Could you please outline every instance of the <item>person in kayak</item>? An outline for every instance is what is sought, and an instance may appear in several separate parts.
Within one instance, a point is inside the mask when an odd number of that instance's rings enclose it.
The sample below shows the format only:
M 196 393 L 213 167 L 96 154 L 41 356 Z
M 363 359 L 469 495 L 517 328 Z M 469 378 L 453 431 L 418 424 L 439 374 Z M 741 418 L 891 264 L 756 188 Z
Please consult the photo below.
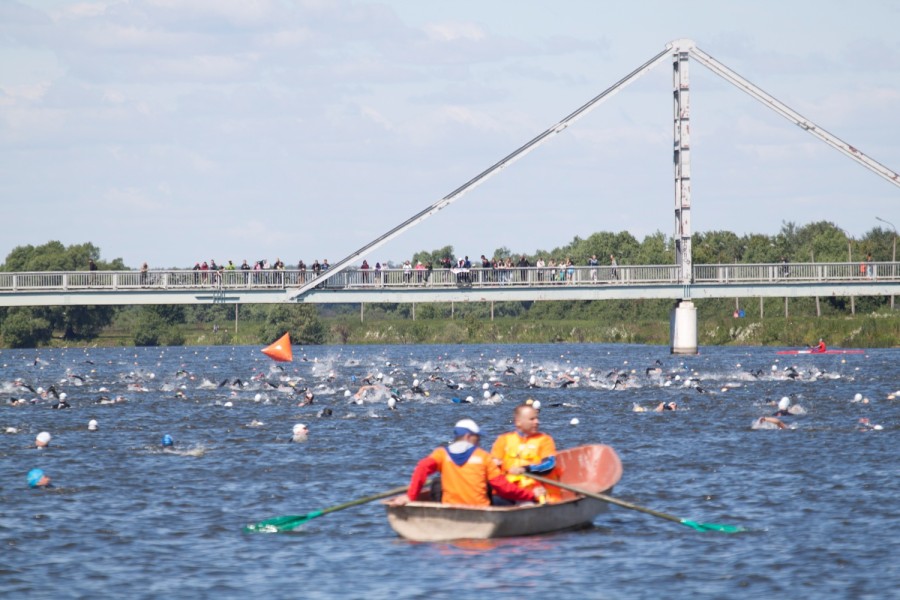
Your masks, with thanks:
M 554 439 L 549 435 L 538 431 L 540 423 L 538 413 L 532 404 L 524 403 L 514 408 L 513 419 L 515 430 L 499 436 L 492 447 L 491 454 L 495 461 L 506 475 L 507 480 L 526 490 L 533 490 L 540 486 L 538 482 L 527 477 L 527 473 L 533 473 L 554 479 L 559 479 L 559 471 L 556 467 L 556 451 Z M 554 502 L 560 500 L 560 489 L 550 486 L 546 488 L 547 500 Z
M 821 337 L 818 344 L 814 346 L 809 346 L 813 353 L 824 353 L 826 350 L 826 345 L 823 339 Z
M 494 493 L 514 503 L 519 502 L 536 501 L 544 489 L 524 489 L 508 481 L 487 452 L 479 447 L 480 429 L 472 419 L 464 419 L 456 423 L 454 430 L 455 439 L 449 446 L 437 448 L 428 456 L 419 461 L 414 471 L 406 494 L 394 498 L 390 503 L 397 506 L 416 500 L 428 476 L 436 472 L 441 472 L 441 503 L 477 506 L 487 506 L 491 504 L 489 484 Z

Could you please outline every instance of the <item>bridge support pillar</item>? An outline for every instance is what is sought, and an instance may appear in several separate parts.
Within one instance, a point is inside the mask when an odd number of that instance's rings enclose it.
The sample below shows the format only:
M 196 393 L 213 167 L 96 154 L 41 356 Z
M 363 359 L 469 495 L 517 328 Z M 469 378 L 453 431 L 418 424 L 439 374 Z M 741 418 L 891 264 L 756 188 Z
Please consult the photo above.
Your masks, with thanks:
M 698 354 L 697 318 L 696 308 L 690 300 L 682 300 L 672 310 L 670 316 L 670 349 L 672 354 Z

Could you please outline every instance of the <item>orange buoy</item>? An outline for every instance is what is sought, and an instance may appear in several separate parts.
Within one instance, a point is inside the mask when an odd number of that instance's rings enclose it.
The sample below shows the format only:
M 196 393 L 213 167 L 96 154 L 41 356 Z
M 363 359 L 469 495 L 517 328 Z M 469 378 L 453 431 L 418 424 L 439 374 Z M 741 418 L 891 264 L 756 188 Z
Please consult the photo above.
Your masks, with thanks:
M 272 344 L 261 350 L 264 354 L 277 361 L 281 361 L 288 362 L 292 361 L 292 351 L 289 333 L 285 333 L 282 337 Z

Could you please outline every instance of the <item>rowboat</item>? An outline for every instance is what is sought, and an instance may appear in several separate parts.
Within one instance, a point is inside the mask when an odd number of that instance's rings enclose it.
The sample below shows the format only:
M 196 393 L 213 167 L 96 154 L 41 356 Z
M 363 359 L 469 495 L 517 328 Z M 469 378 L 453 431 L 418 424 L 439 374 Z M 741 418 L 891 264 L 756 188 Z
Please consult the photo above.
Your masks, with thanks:
M 524 504 L 506 507 L 496 506 L 485 507 L 444 504 L 430 501 L 428 491 L 424 491 L 416 501 L 400 506 L 391 506 L 389 500 L 384 501 L 390 526 L 403 538 L 416 541 L 445 541 L 463 539 L 486 539 L 543 534 L 589 526 L 597 516 L 607 509 L 608 503 L 598 499 L 579 495 L 567 490 L 561 490 L 561 501 L 547 504 Z M 621 460 L 611 446 L 604 445 L 585 445 L 557 452 L 557 469 L 561 474 L 560 481 L 592 493 L 609 493 L 622 476 Z
M 776 354 L 781 355 L 811 355 L 826 354 L 830 355 L 841 354 L 864 354 L 866 351 L 862 349 L 828 349 L 824 351 L 818 351 L 811 349 L 807 349 L 803 350 L 789 350 L 777 351 Z

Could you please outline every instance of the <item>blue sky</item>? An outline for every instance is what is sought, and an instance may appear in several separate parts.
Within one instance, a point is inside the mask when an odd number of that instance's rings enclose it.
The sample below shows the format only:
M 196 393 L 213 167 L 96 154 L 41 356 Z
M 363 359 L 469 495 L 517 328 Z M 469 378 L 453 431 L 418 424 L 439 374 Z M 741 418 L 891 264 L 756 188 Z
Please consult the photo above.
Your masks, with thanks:
M 0 255 L 25 244 L 93 242 L 106 260 L 121 256 L 129 266 L 190 266 L 201 260 L 338 260 L 444 196 L 608 87 L 678 38 L 693 38 L 699 47 L 816 123 L 895 171 L 900 167 L 900 4 L 889 0 L 756 2 L 418 1 L 379 2 L 256 0 L 5 0 L 0 6 L 0 185 L 7 220 Z M 672 151 L 671 67 L 666 62 L 537 150 L 435 216 L 369 256 L 369 261 L 401 261 L 417 251 L 452 245 L 457 253 L 477 256 L 504 246 L 517 253 L 554 248 L 597 231 L 629 231 L 639 239 L 658 231 L 674 233 Z M 692 61 L 693 229 L 775 234 L 785 222 L 833 221 L 856 237 L 880 225 L 877 215 L 900 226 L 900 190 L 809 135 Z

